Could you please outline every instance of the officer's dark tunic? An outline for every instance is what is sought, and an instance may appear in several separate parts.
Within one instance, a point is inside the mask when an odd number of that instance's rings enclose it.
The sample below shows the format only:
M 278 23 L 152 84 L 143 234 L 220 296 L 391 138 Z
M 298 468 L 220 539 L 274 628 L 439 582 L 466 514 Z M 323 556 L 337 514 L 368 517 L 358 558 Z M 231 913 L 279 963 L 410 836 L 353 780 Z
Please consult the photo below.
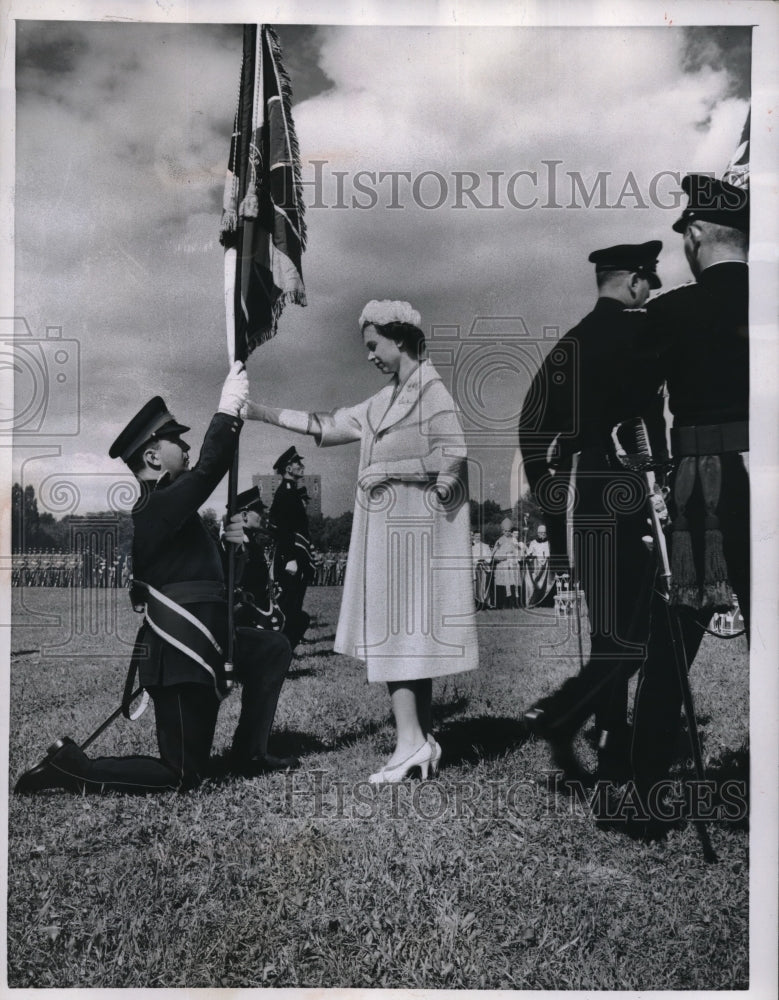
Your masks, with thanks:
M 667 380 L 670 408 L 674 416 L 671 445 L 676 466 L 686 454 L 717 454 L 721 460 L 722 486 L 717 512 L 729 578 L 737 596 L 748 629 L 750 620 L 749 497 L 748 475 L 741 456 L 737 450 L 723 450 L 730 445 L 745 451 L 744 427 L 749 411 L 748 266 L 740 262 L 724 262 L 705 269 L 697 281 L 668 291 L 647 303 L 648 326 L 642 348 L 656 362 L 661 376 Z M 638 786 L 645 791 L 654 782 L 666 777 L 674 755 L 680 716 L 681 696 L 675 667 L 666 614 L 654 610 L 648 657 L 640 677 L 634 712 L 633 764 Z M 678 611 L 688 665 L 693 661 L 704 635 L 703 627 L 713 615 L 710 607 L 697 612 L 682 608 Z M 698 490 L 687 513 L 698 536 L 703 536 L 705 513 Z
M 197 465 L 171 482 L 166 476 L 156 483 L 141 483 L 141 494 L 133 510 L 133 562 L 135 578 L 173 598 L 207 626 L 224 650 L 227 624 L 222 563 L 219 548 L 197 513 L 228 469 L 240 420 L 217 412 L 208 428 Z M 139 680 L 153 698 L 160 757 L 89 758 L 87 776 L 78 775 L 85 786 L 97 790 L 140 792 L 192 787 L 201 780 L 209 759 L 219 704 L 213 677 L 198 663 L 163 640 L 146 623 L 138 636 L 147 653 L 139 661 Z M 236 674 L 243 684 L 241 714 L 232 745 L 239 756 L 248 757 L 265 753 L 279 692 L 292 655 L 285 637 L 253 629 L 239 632 L 235 648 Z M 207 601 L 191 600 L 192 590 L 213 594 Z
M 132 552 L 135 579 L 163 591 L 179 584 L 183 593 L 193 581 L 211 582 L 221 594 L 221 600 L 200 603 L 185 600 L 186 608 L 206 625 L 224 649 L 226 642 L 226 607 L 222 560 L 219 548 L 197 513 L 227 472 L 241 420 L 218 412 L 212 420 L 204 439 L 197 465 L 181 474 L 172 482 L 164 477 L 156 483 L 142 482 L 140 496 L 133 509 L 134 534 Z M 189 683 L 199 684 L 214 689 L 213 680 L 206 670 L 183 652 L 165 643 L 148 626 L 145 640 L 150 644 L 150 655 L 140 664 L 139 677 L 145 687 Z
M 552 695 L 541 702 L 550 724 L 559 727 L 560 739 L 569 738 L 594 711 L 599 728 L 612 732 L 626 726 L 627 679 L 642 663 L 648 629 L 653 561 L 641 539 L 647 532 L 645 505 L 646 487 L 643 478 L 618 464 L 611 432 L 616 425 L 646 411 L 654 450 L 665 452 L 662 400 L 657 391 L 659 379 L 650 364 L 636 362 L 636 344 L 647 320 L 643 313 L 627 310 L 619 301 L 601 296 L 592 311 L 550 350 L 523 404 L 519 430 L 520 444 L 529 484 L 546 513 L 552 553 L 559 567 L 566 548 L 565 520 L 568 484 L 575 464 L 575 492 L 570 513 L 573 522 L 574 566 L 586 597 L 592 640 L 591 656 L 586 666 Z M 548 476 L 547 452 L 555 441 L 557 474 Z
M 298 644 L 309 623 L 309 618 L 302 610 L 311 567 L 306 547 L 309 543 L 309 527 L 306 506 L 295 483 L 288 479 L 282 479 L 273 499 L 268 516 L 275 534 L 274 579 L 280 587 L 279 605 L 286 618 L 285 631 L 293 648 Z M 290 561 L 296 561 L 299 569 L 295 575 L 288 573 L 285 568 Z M 297 536 L 301 536 L 306 545 L 300 546 Z
M 244 545 L 245 557 L 240 570 L 239 587 L 250 594 L 255 604 L 263 608 L 268 606 L 271 581 L 267 562 L 265 556 L 265 549 L 266 539 L 260 534 L 254 534 L 247 532 L 249 539 Z

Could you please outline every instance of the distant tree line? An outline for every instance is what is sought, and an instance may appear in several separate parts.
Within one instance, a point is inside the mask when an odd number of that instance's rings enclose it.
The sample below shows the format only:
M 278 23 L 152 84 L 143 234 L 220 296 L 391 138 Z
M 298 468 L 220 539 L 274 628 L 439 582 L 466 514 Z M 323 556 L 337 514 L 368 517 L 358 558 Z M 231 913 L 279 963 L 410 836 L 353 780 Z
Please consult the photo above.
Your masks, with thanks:
M 69 553 L 74 550 L 74 541 L 85 526 L 91 524 L 104 524 L 116 537 L 115 553 L 125 555 L 129 554 L 132 542 L 132 521 L 129 512 L 93 512 L 83 515 L 66 515 L 57 520 L 50 512 L 39 510 L 34 487 L 30 484 L 23 489 L 17 482 L 12 485 L 12 553 L 51 551 Z
M 51 551 L 70 553 L 73 549 L 74 540 L 85 526 L 102 523 L 116 538 L 114 549 L 117 555 L 130 555 L 132 542 L 132 520 L 129 512 L 93 512 L 83 515 L 66 515 L 57 520 L 52 513 L 39 511 L 35 489 L 31 484 L 23 488 L 15 482 L 12 488 L 12 552 Z M 508 516 L 521 535 L 527 522 L 529 538 L 533 536 L 537 524 L 544 519 L 533 495 L 526 495 L 512 508 L 503 508 L 494 500 L 470 501 L 471 530 L 480 532 L 484 541 L 492 545 L 501 533 L 501 521 Z M 312 544 L 321 552 L 342 552 L 348 550 L 353 516 L 351 510 L 334 517 L 313 515 L 308 519 Z M 216 510 L 207 507 L 200 515 L 215 538 L 219 536 L 219 520 Z

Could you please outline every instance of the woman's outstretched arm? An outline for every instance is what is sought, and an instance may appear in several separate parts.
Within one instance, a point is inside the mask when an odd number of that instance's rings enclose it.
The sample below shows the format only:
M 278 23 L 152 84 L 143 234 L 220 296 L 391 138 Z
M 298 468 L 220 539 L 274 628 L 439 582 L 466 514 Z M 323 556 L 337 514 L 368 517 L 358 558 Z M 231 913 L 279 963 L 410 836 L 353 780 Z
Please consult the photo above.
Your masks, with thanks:
M 275 408 L 259 403 L 248 401 L 241 412 L 242 418 L 246 420 L 256 420 L 281 427 L 294 432 L 321 437 L 321 427 L 317 415 L 303 411 Z

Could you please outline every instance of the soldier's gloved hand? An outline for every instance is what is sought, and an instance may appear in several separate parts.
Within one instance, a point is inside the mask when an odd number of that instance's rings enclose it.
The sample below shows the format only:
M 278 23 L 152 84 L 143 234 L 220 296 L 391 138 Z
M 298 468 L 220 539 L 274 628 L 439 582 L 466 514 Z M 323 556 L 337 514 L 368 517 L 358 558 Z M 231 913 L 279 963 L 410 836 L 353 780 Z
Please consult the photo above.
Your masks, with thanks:
M 223 386 L 218 408 L 218 412 L 237 417 L 248 398 L 249 393 L 248 378 L 243 362 L 235 362 L 228 373 Z
M 224 522 L 222 537 L 223 542 L 239 545 L 246 543 L 248 539 L 244 531 L 245 521 L 244 522 L 243 512 L 238 512 L 229 519 Z
M 294 560 L 290 560 L 285 566 L 285 571 L 291 575 L 296 575 L 298 572 L 298 563 Z

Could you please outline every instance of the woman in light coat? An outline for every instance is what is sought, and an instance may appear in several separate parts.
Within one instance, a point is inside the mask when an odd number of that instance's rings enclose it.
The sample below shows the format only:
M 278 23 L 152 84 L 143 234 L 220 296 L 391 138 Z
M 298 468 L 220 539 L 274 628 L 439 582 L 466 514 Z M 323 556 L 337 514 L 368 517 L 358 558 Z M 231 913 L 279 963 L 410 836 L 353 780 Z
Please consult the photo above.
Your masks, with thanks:
M 418 767 L 423 777 L 437 772 L 442 750 L 431 732 L 432 678 L 472 670 L 479 666 L 472 585 L 466 445 L 455 403 L 431 363 L 423 358 L 424 340 L 419 313 L 406 302 L 369 301 L 358 320 L 369 361 L 391 380 L 368 400 L 327 413 L 310 414 L 249 403 L 243 415 L 314 436 L 322 446 L 361 441 L 357 496 L 335 650 L 366 661 L 369 682 L 387 682 L 396 726 L 396 745 L 391 757 L 370 781 L 400 781 Z

